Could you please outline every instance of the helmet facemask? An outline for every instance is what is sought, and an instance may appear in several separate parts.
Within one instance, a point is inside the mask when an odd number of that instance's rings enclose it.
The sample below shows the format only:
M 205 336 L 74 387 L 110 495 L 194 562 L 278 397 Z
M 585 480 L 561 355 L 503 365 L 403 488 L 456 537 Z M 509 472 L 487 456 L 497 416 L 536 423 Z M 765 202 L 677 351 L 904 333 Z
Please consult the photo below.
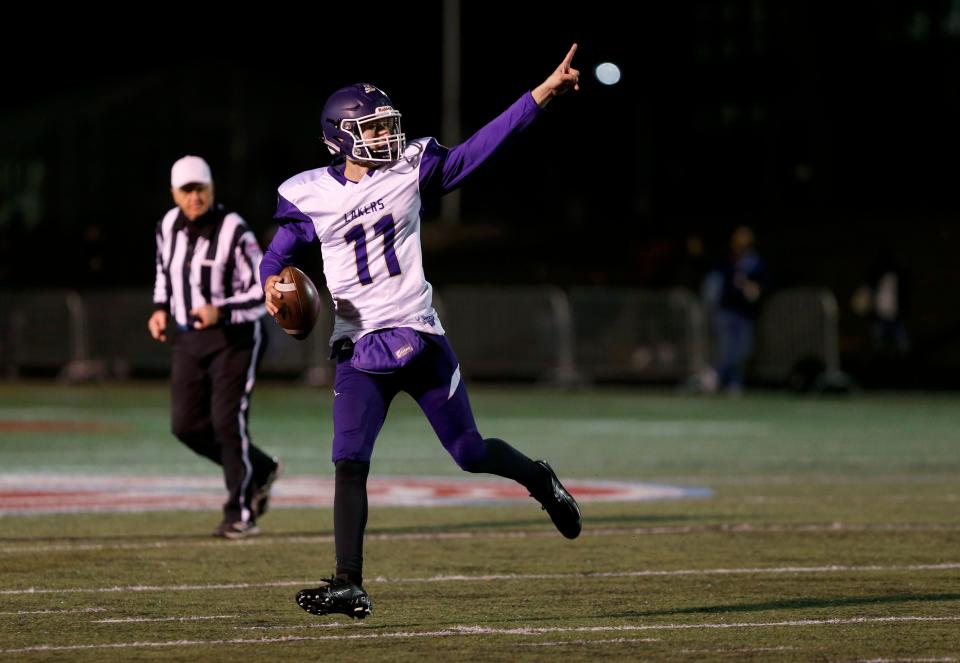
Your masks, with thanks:
M 358 118 L 341 120 L 339 128 L 353 138 L 352 154 L 348 156 L 353 160 L 362 162 L 387 163 L 399 160 L 405 148 L 405 135 L 401 130 L 400 120 L 401 114 L 390 106 L 377 107 L 375 113 Z M 363 138 L 364 131 L 374 128 L 374 137 Z M 385 126 L 388 133 L 381 134 Z

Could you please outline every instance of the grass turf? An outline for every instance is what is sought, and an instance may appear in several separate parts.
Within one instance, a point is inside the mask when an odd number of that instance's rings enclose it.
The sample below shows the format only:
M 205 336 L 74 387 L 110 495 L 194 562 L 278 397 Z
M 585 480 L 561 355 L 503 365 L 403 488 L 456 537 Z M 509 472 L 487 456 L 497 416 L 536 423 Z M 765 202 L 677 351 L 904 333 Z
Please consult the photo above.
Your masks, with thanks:
M 534 503 L 491 507 L 373 508 L 364 557 L 375 614 L 363 623 L 309 616 L 294 605 L 292 595 L 332 570 L 330 509 L 275 509 L 263 519 L 264 536 L 248 542 L 221 542 L 207 536 L 218 513 L 184 512 L 18 516 L 0 518 L 0 658 L 79 660 L 365 659 L 370 660 L 701 660 L 835 660 L 960 657 L 960 526 L 958 504 L 960 398 L 892 395 L 823 400 L 757 394 L 733 401 L 619 390 L 568 393 L 539 390 L 476 388 L 471 392 L 482 433 L 504 437 L 532 456 L 548 458 L 563 477 L 636 479 L 711 487 L 713 497 L 649 503 L 584 504 L 585 534 L 573 543 L 560 537 Z M 0 433 L 3 472 L 59 472 L 216 474 L 216 469 L 189 453 L 168 435 L 166 388 L 156 384 L 72 388 L 20 383 L 0 387 L 0 421 L 55 421 L 103 424 L 102 431 Z M 329 474 L 330 392 L 271 385 L 257 387 L 250 426 L 259 445 L 285 458 L 290 474 Z M 458 475 L 414 404 L 402 397 L 393 407 L 375 453 L 374 474 Z

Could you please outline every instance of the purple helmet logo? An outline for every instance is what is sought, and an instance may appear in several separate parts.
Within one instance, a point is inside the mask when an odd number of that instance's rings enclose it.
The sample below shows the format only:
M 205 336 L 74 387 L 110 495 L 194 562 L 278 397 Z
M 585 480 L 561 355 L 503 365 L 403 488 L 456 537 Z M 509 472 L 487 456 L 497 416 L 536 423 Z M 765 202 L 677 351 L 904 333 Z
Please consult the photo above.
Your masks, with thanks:
M 401 133 L 400 120 L 401 114 L 394 109 L 391 102 L 384 92 L 371 84 L 355 84 L 337 90 L 328 99 L 322 111 L 323 140 L 333 155 L 341 155 L 350 160 L 362 162 L 385 163 L 396 161 L 400 158 L 405 147 L 405 134 Z

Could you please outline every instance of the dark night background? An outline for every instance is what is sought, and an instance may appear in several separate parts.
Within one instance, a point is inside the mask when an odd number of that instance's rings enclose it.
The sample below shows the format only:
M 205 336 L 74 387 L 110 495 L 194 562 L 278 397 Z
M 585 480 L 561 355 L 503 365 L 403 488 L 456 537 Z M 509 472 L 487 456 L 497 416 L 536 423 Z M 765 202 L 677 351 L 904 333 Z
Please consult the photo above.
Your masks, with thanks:
M 958 386 L 953 376 L 960 367 L 960 261 L 956 260 L 958 201 L 955 160 L 960 144 L 960 2 L 807 3 L 796 0 L 694 0 L 629 8 L 615 3 L 462 3 L 462 128 L 468 135 L 546 77 L 576 40 L 582 90 L 553 102 L 541 122 L 463 191 L 461 224 L 453 226 L 430 214 L 423 232 L 427 274 L 434 286 L 456 283 L 599 285 L 639 287 L 696 286 L 684 254 L 688 234 L 701 235 L 713 257 L 721 257 L 733 226 L 750 224 L 778 287 L 819 286 L 833 290 L 841 308 L 841 353 L 846 368 L 862 372 L 869 342 L 867 323 L 850 312 L 850 295 L 865 280 L 878 253 L 887 248 L 904 264 L 910 284 L 907 324 L 914 345 L 908 368 L 900 373 L 902 385 Z M 441 2 L 410 4 L 321 6 L 302 16 L 201 16 L 185 7 L 168 8 L 162 16 L 112 17 L 138 26 L 136 30 L 89 27 L 60 15 L 59 26 L 6 45 L 3 101 L 0 113 L 0 284 L 4 287 L 152 287 L 155 223 L 170 206 L 169 167 L 182 154 L 201 154 L 212 164 L 218 199 L 242 213 L 264 243 L 269 236 L 277 184 L 298 171 L 328 163 L 319 135 L 319 109 L 331 90 L 363 79 L 384 87 L 402 113 L 408 139 L 441 132 Z M 602 87 L 592 76 L 595 64 L 613 60 L 624 72 L 620 86 Z M 39 66 L 38 47 L 51 64 Z

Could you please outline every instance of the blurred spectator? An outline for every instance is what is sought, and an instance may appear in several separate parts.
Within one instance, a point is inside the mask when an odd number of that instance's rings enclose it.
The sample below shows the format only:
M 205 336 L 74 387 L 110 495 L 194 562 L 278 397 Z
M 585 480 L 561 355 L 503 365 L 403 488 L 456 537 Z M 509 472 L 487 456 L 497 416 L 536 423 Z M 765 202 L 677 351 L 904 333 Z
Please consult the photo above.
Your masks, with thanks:
M 730 255 L 719 268 L 709 273 L 704 281 L 702 293 L 705 307 L 710 315 L 717 341 L 718 360 L 713 369 L 702 379 L 702 387 L 710 393 L 720 388 L 732 394 L 739 394 L 743 390 L 745 365 L 753 350 L 755 321 L 766 285 L 766 270 L 755 249 L 755 235 L 749 227 L 741 226 L 734 230 L 730 243 Z
M 693 232 L 686 235 L 683 241 L 683 253 L 676 262 L 671 285 L 688 289 L 692 292 L 697 293 L 701 290 L 705 277 L 709 270 L 709 265 L 704 241 L 701 235 Z
M 904 269 L 889 247 L 884 247 L 879 253 L 870 270 L 867 283 L 859 287 L 852 297 L 851 306 L 856 314 L 872 316 L 871 332 L 874 352 L 886 356 L 902 356 L 910 353 L 910 343 L 904 322 L 904 318 L 909 301 L 909 278 Z
M 83 230 L 82 242 L 83 248 L 83 255 L 86 278 L 87 283 L 99 283 L 104 279 L 106 263 L 105 256 L 107 252 L 103 226 L 95 222 L 86 224 Z

